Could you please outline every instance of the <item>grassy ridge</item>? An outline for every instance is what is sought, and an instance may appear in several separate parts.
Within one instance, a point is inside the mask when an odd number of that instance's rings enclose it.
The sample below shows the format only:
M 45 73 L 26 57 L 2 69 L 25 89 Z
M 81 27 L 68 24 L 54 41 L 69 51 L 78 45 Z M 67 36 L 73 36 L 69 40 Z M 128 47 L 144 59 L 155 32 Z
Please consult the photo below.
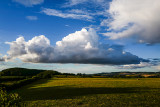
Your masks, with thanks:
M 44 72 L 46 70 L 29 69 L 23 68 L 10 68 L 8 69 L 3 70 L 0 72 L 0 76 L 33 76 L 39 74 L 40 72 Z
M 41 107 L 46 106 L 64 106 L 64 105 L 69 107 L 80 106 L 112 106 L 140 106 L 138 105 L 147 106 L 155 106 L 160 105 L 159 99 L 160 97 L 160 79 L 158 78 L 148 78 L 138 79 L 134 78 L 130 79 L 120 78 L 122 79 L 114 78 L 53 78 L 51 79 L 46 79 L 40 80 L 16 90 L 15 92 L 19 93 L 19 94 L 23 99 L 24 101 L 28 102 L 28 106 L 37 106 Z
M 33 69 L 17 68 L 9 68 L 11 69 L 2 70 L 4 71 L 0 72 L 0 87 L 6 88 L 7 91 L 12 90 L 20 87 L 31 83 L 38 80 L 46 78 L 51 78 L 55 75 L 61 74 L 59 72 L 50 70 L 39 70 Z

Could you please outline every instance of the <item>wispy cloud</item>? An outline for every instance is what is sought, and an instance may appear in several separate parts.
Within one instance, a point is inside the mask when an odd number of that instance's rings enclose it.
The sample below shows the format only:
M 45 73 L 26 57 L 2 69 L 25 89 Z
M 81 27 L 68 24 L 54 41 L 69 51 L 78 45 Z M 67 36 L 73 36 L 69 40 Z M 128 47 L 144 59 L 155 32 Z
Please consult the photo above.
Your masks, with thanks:
M 156 66 L 155 65 L 155 69 L 160 70 L 160 65 Z
M 67 18 L 76 19 L 82 20 L 95 22 L 95 20 L 101 21 L 102 19 L 100 18 L 104 17 L 108 17 L 108 13 L 107 10 L 109 6 L 109 2 L 107 2 L 104 0 L 67 0 L 67 2 L 61 6 L 59 10 L 55 9 L 47 8 L 42 8 L 42 11 L 40 12 L 47 14 L 45 15 L 55 16 L 63 18 Z M 72 8 L 72 6 L 76 6 L 76 8 Z M 80 5 L 81 3 L 82 5 L 82 6 Z M 82 7 L 83 5 L 83 9 Z M 65 11 L 64 9 L 65 7 Z M 97 18 L 99 19 L 96 19 Z
M 105 1 L 107 0 L 67 0 L 69 1 L 65 3 L 64 7 L 69 7 L 82 4 L 86 3 L 90 3 L 98 5 L 103 5 L 108 2 Z
M 13 1 L 21 4 L 29 7 L 35 5 L 41 4 L 45 1 L 43 0 L 13 0 Z
M 149 67 L 153 66 L 153 64 L 146 62 L 141 62 L 140 64 L 136 64 L 124 65 L 118 66 L 118 68 L 123 69 L 135 69 L 142 68 Z
M 156 58 L 156 59 L 149 58 L 151 59 L 147 59 L 149 60 L 145 62 L 140 62 L 140 64 L 129 64 L 131 65 L 125 64 L 127 65 L 122 65 L 118 66 L 118 68 L 123 69 L 135 69 L 148 67 L 152 67 L 156 69 L 159 69 L 160 67 L 160 59 Z
M 70 25 L 65 25 L 66 27 L 70 27 Z
M 38 20 L 37 16 L 26 16 L 26 19 L 31 20 Z
M 67 12 L 63 12 L 59 10 L 51 9 L 47 8 L 43 8 L 41 12 L 47 14 L 45 15 L 55 16 L 63 18 L 68 18 L 75 19 L 86 20 L 90 21 L 94 18 L 88 14 L 80 13 L 75 13 Z
M 65 4 L 65 5 L 63 6 L 68 7 L 76 5 L 81 4 L 88 1 L 89 0 L 70 0 L 66 3 Z

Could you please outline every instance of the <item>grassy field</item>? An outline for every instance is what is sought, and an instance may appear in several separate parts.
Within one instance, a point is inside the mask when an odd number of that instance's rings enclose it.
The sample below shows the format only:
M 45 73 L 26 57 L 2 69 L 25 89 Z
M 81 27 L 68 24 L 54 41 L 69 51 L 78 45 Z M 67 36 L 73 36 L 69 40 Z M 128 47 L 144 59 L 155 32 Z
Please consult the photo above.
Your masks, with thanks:
M 160 104 L 160 79 L 158 78 L 142 78 L 138 79 L 134 78 L 130 79 L 122 78 L 72 78 L 53 78 L 51 79 L 44 79 L 25 86 L 19 89 L 15 90 L 15 92 L 19 93 L 19 94 L 26 103 L 27 106 L 32 107 L 55 106 L 70 107 L 81 106 L 88 107 L 86 106 L 95 107 L 118 106 L 122 107 L 129 106 L 156 106 L 158 107 Z

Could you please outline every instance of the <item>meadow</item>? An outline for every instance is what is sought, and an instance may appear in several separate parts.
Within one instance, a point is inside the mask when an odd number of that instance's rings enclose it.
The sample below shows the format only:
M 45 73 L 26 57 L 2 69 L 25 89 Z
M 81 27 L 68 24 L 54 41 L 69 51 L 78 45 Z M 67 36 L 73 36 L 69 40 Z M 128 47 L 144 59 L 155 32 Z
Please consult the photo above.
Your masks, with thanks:
M 19 94 L 28 107 L 50 107 L 52 106 L 57 107 L 61 106 L 62 107 L 73 107 L 77 106 L 90 107 L 99 107 L 114 106 L 114 107 L 118 106 L 122 107 L 129 106 L 156 106 L 158 107 L 160 104 L 160 79 L 158 78 L 54 78 L 56 77 L 49 79 L 42 79 L 22 87 L 13 91 Z

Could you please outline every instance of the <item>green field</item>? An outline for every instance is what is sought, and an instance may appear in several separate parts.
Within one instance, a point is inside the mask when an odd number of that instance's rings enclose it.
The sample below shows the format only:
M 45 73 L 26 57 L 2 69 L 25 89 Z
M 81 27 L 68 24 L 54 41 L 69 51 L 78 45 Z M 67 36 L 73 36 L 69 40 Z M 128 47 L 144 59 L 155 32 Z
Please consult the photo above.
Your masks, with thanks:
M 106 106 L 160 106 L 160 79 L 158 78 L 147 78 L 135 79 L 137 78 L 128 79 L 120 78 L 122 79 L 116 78 L 53 78 L 51 79 L 44 79 L 25 86 L 16 90 L 15 90 L 22 98 L 27 104 L 26 105 L 30 107 L 31 106 L 35 107 L 52 106 L 66 106 L 70 107 L 81 106 L 89 106 L 93 107 Z

